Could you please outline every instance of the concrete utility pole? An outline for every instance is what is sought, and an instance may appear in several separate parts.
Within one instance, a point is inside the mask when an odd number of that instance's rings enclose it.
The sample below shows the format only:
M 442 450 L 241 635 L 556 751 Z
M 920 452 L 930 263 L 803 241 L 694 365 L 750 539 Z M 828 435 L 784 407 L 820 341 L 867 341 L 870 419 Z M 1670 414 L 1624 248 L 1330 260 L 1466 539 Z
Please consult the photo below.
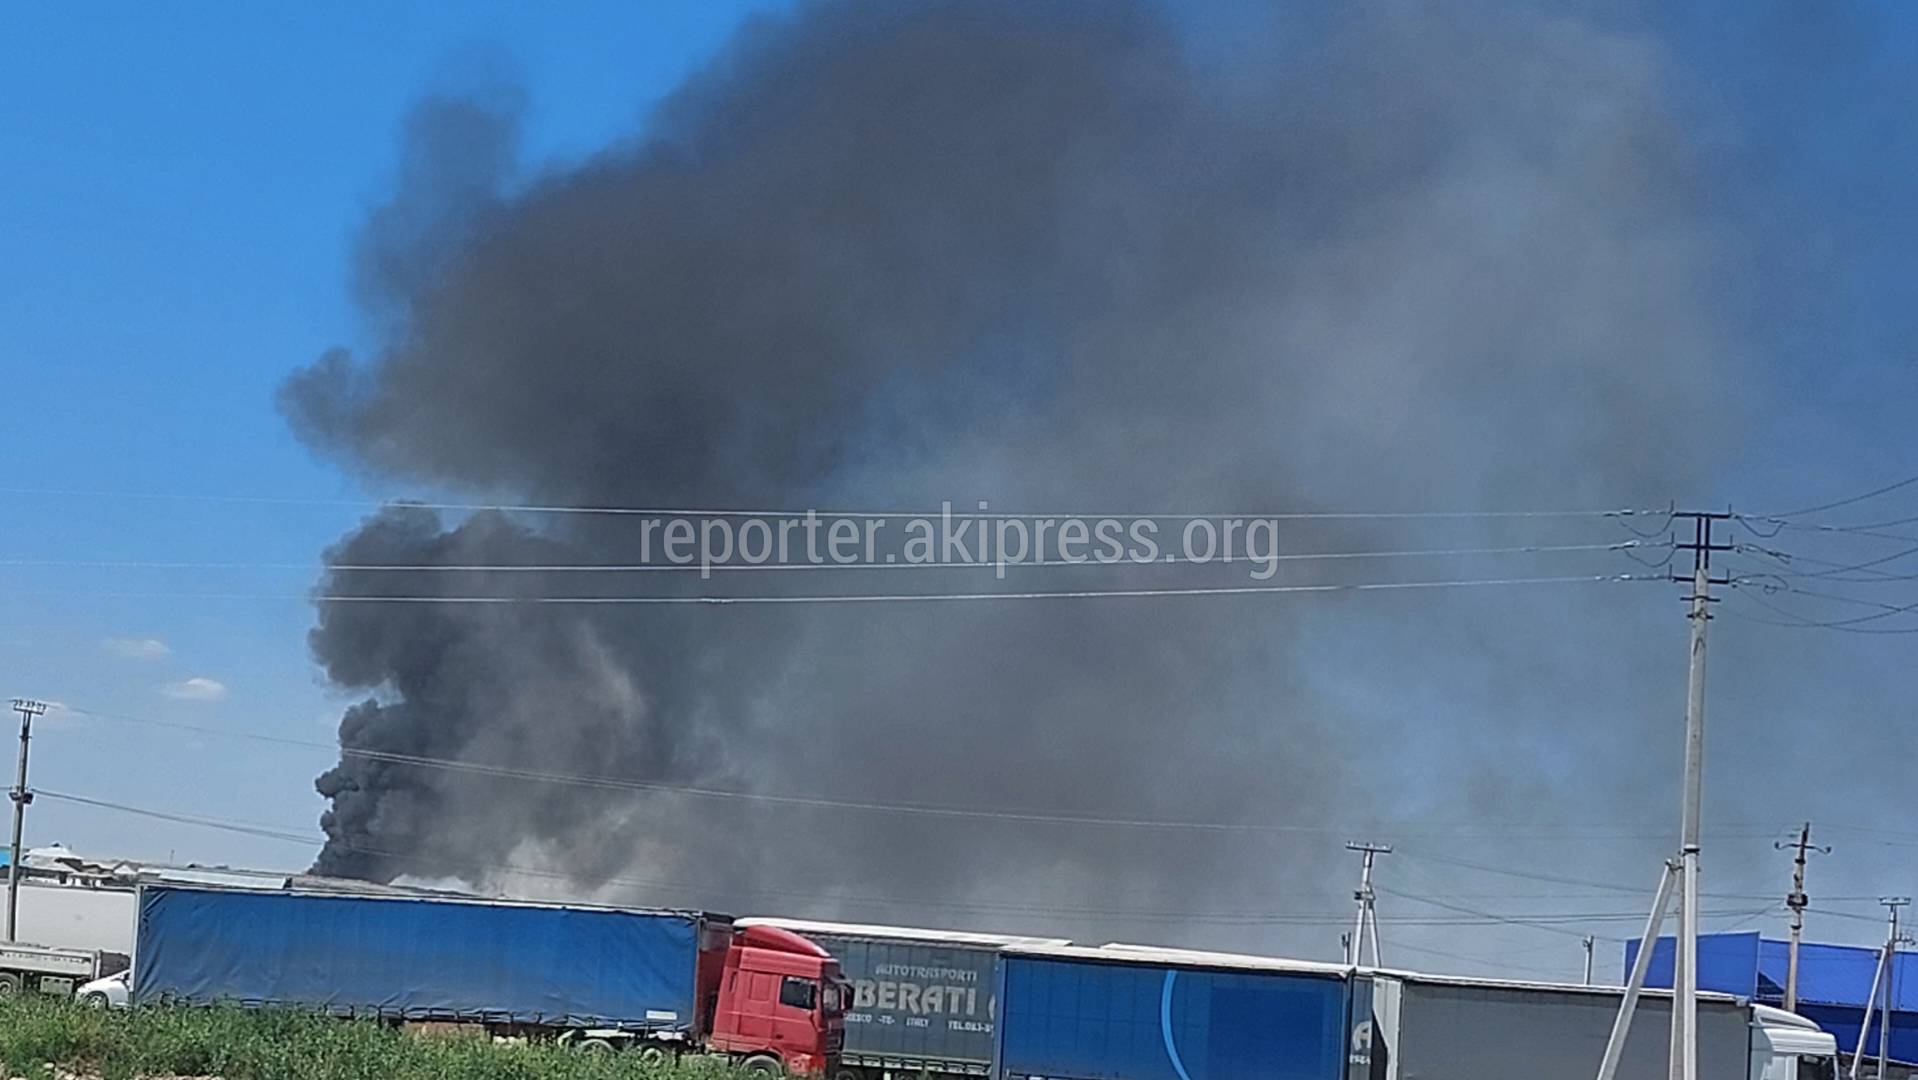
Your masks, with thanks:
M 1380 947 L 1372 875 L 1375 856 L 1392 852 L 1392 846 L 1369 843 L 1348 842 L 1345 846 L 1347 850 L 1362 853 L 1362 863 L 1360 885 L 1354 894 L 1358 907 L 1357 915 L 1346 958 L 1348 964 L 1356 967 L 1361 961 L 1368 932 L 1371 946 L 1371 967 L 1380 967 Z
M 1584 953 L 1583 976 L 1583 985 L 1592 986 L 1595 944 L 1595 936 L 1587 935 L 1582 940 Z
M 1815 846 L 1810 843 L 1811 823 L 1805 822 L 1795 843 L 1775 842 L 1774 847 L 1779 850 L 1795 850 L 1792 890 L 1787 894 L 1785 902 L 1792 915 L 1788 956 L 1787 980 L 1784 994 L 1783 1007 L 1788 1011 L 1796 1011 L 1799 974 L 1799 963 L 1804 913 L 1810 900 L 1804 889 L 1808 851 L 1830 854 L 1832 848 Z
M 1879 1042 L 1878 1047 L 1878 1080 L 1885 1080 L 1887 1073 L 1889 1039 L 1892 1022 L 1891 1012 L 1893 999 L 1892 988 L 1896 972 L 1896 948 L 1900 941 L 1899 928 L 1899 908 L 1912 902 L 1909 897 L 1887 897 L 1880 900 L 1888 909 L 1889 930 L 1886 948 L 1885 973 L 1881 989 Z
M 17 941 L 18 888 L 22 875 L 24 813 L 33 796 L 26 787 L 32 718 L 45 713 L 48 707 L 45 703 L 27 699 L 14 699 L 10 706 L 20 714 L 21 721 L 16 781 L 10 795 L 14 805 L 13 812 L 11 853 L 8 876 L 6 923 L 6 941 Z
M 1651 959 L 1678 875 L 1679 868 L 1676 860 L 1670 860 L 1664 868 L 1627 982 L 1624 994 L 1597 1074 L 1598 1080 L 1614 1080 L 1635 1013 L 1636 1005 L 1642 991 Z
M 1872 983 L 1868 992 L 1865 1013 L 1849 1070 L 1847 1074 L 1849 1080 L 1857 1080 L 1873 1018 L 1877 1008 L 1880 986 L 1885 974 L 1890 952 L 1889 943 L 1879 949 Z
M 1714 578 L 1710 572 L 1710 556 L 1714 550 L 1729 550 L 1731 545 L 1712 543 L 1713 523 L 1728 518 L 1730 513 L 1689 512 L 1673 515 L 1693 520 L 1694 542 L 1676 547 L 1694 552 L 1689 618 L 1691 623 L 1687 697 L 1680 855 L 1680 930 L 1674 961 L 1674 1005 L 1670 1080 L 1697 1080 L 1697 973 L 1696 969 L 1705 698 L 1706 646 L 1711 584 L 1729 584 L 1729 578 Z
M 1888 926 L 1887 935 L 1867 998 L 1866 1010 L 1848 1075 L 1851 1080 L 1857 1080 L 1875 1012 L 1880 1025 L 1877 1077 L 1881 1080 L 1885 1077 L 1887 1063 L 1890 1025 L 1891 989 L 1896 945 L 1900 943 L 1898 909 L 1911 902 L 1910 897 L 1882 897 L 1879 902 L 1888 908 Z
M 1613 1031 L 1600 1066 L 1599 1080 L 1612 1080 L 1643 982 L 1645 964 L 1656 942 L 1656 932 L 1668 894 L 1677 891 L 1680 925 L 1674 956 L 1674 996 L 1668 1072 L 1670 1080 L 1697 1080 L 1697 979 L 1696 966 L 1705 700 L 1706 646 L 1711 584 L 1730 584 L 1730 578 L 1711 574 L 1711 552 L 1731 550 L 1731 544 L 1713 542 L 1713 525 L 1732 516 L 1727 512 L 1673 511 L 1673 520 L 1686 519 L 1694 525 L 1692 542 L 1672 544 L 1675 549 L 1693 552 L 1695 566 L 1688 576 L 1673 575 L 1671 580 L 1691 583 L 1689 602 L 1690 636 L 1679 853 L 1662 878 L 1657 898 Z

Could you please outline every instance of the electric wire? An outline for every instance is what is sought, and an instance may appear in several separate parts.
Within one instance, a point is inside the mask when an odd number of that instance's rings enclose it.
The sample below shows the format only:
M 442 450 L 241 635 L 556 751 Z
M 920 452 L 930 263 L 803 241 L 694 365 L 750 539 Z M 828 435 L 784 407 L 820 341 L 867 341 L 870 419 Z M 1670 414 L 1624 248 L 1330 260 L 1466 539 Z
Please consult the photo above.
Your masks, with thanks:
M 1811 515 L 1869 500 L 1918 483 L 1918 474 L 1857 495 L 1805 508 L 1762 515 L 1766 519 L 1790 518 Z
M 74 715 L 200 735 L 322 751 L 328 754 L 401 766 L 429 768 L 507 779 L 609 790 L 665 794 L 773 805 L 1038 824 L 1232 833 L 1311 834 L 1343 834 L 1352 830 L 1351 824 L 1291 824 L 1121 817 L 1047 812 L 1035 809 L 963 807 L 841 799 L 737 790 L 532 769 L 381 750 L 151 718 L 65 705 L 63 710 Z M 1430 836 L 1452 838 L 1480 834 L 1544 839 L 1643 838 L 1664 835 L 1642 827 L 1631 831 L 1570 834 L 1525 822 L 1497 823 L 1454 823 L 1433 832 L 1429 820 L 1393 832 L 1402 837 Z
M 837 902 L 858 902 L 891 907 L 914 905 L 969 910 L 1100 917 L 1115 921 L 1149 921 L 1170 920 L 1238 925 L 1344 926 L 1350 916 L 1343 913 L 1303 913 L 1180 911 L 1078 907 L 1039 903 L 1000 903 L 834 893 L 810 889 L 742 889 L 611 876 L 604 883 L 639 888 L 743 896 L 800 896 Z M 35 796 L 91 808 L 315 847 L 329 842 L 322 837 L 202 816 L 156 810 L 68 792 L 38 789 Z M 1640 913 L 1603 911 L 1548 914 L 1524 921 L 1530 926 L 1639 919 Z M 1420 917 L 1394 919 L 1401 925 L 1442 927 L 1483 925 L 1513 921 L 1495 913 L 1471 913 L 1468 918 Z M 511 863 L 483 863 L 479 868 L 511 875 L 527 876 L 571 882 L 572 875 L 547 868 Z M 431 853 L 402 854 L 334 841 L 338 849 L 431 865 L 435 860 Z M 1711 913 L 1734 916 L 1738 912 Z
M 1918 554 L 1918 546 L 1912 546 L 1891 554 L 1861 562 L 1845 563 L 1797 554 L 1754 544 L 1735 544 L 1732 551 L 1745 555 L 1758 555 L 1777 564 L 1779 569 L 1771 572 L 1779 576 L 1862 584 L 1918 580 L 1918 573 L 1900 574 L 1875 570 L 1879 566 Z M 1793 564 L 1800 562 L 1828 567 L 1817 572 L 1797 570 Z M 1843 577 L 1860 571 L 1869 573 L 1864 577 Z
M 1389 945 L 1392 952 L 1402 951 L 1470 964 L 1483 968 L 1497 970 L 1514 970 L 1549 976 L 1555 979 L 1563 978 L 1568 969 L 1561 967 L 1548 967 L 1519 963 L 1504 955 L 1493 957 L 1458 953 L 1395 940 Z
M 1587 936 L 1587 931 L 1569 929 L 1556 917 L 1503 915 L 1411 893 L 1404 892 L 1382 885 L 1375 885 L 1379 892 L 1401 899 L 1509 925 L 1529 927 L 1549 932 L 1580 938 Z M 1590 934 L 1598 939 L 1622 945 L 1627 939 L 1606 935 Z M 1617 916 L 1626 919 L 1643 919 L 1643 913 L 1633 912 Z M 1600 921 L 1595 919 L 1574 920 L 1581 922 Z
M 224 562 L 0 558 L 0 566 L 39 568 L 186 570 L 320 570 L 330 573 L 393 572 L 504 572 L 601 573 L 849 570 L 864 569 L 921 570 L 954 569 L 999 569 L 1001 564 L 993 560 L 820 563 L 630 563 L 516 564 L 512 563 L 416 564 Z M 1279 553 L 1262 556 L 1222 556 L 1206 558 L 1169 553 L 1149 559 L 1067 559 L 1007 560 L 1003 567 L 1143 567 L 1180 564 L 1203 565 L 1263 564 L 1273 562 L 1480 556 L 1608 551 L 1626 551 L 1643 545 L 1635 541 L 1601 543 L 1436 549 Z
M 1479 872 L 1550 884 L 1569 885 L 1604 890 L 1609 892 L 1651 897 L 1655 890 L 1620 883 L 1542 873 L 1483 863 L 1408 849 L 1394 851 L 1394 856 L 1469 869 Z M 1765 895 L 1701 892 L 1699 897 L 1726 900 L 1750 900 L 1769 899 Z
M 1805 628 L 1849 630 L 1863 624 L 1918 610 L 1918 601 L 1897 605 L 1856 597 L 1819 591 L 1783 583 L 1766 591 L 1781 591 L 1828 601 L 1845 603 L 1877 609 L 1877 613 L 1836 620 L 1813 620 L 1806 618 L 1799 625 Z M 1874 628 L 1863 632 L 1918 632 L 1918 627 L 1893 629 Z M 1762 605 L 1787 616 L 1798 614 L 1760 601 Z M 1749 583 L 1765 589 L 1763 580 L 1745 579 Z M 1735 589 L 1740 586 L 1741 581 L 1735 578 L 1732 584 Z
M 1759 537 L 1769 539 L 1777 536 L 1786 529 L 1801 530 L 1826 534 L 1839 534 L 1900 541 L 1907 543 L 1918 543 L 1918 537 L 1905 533 L 1887 532 L 1871 524 L 1847 526 L 1795 521 L 1781 518 L 1764 518 L 1734 513 L 1730 519 L 1738 522 Z M 1755 523 L 1762 523 L 1774 526 L 1768 533 L 1758 528 Z
M 551 595 L 377 595 L 329 592 L 304 593 L 132 592 L 28 592 L 7 594 L 6 599 L 45 598 L 76 599 L 149 599 L 371 604 L 651 606 L 727 606 L 974 602 L 1045 600 L 1150 599 L 1180 597 L 1325 594 L 1606 583 L 1665 580 L 1660 576 L 1609 573 L 1555 576 L 1313 584 L 918 593 L 892 593 L 713 595 L 670 596 L 656 595 L 559 596 Z
M 1648 531 L 1635 528 L 1627 517 L 1623 516 L 1612 518 L 1618 525 L 1634 536 L 1642 540 L 1647 540 L 1666 534 L 1676 520 L 1677 514 L 1675 504 L 1667 509 L 1664 521 Z
M 854 510 L 690 507 L 440 501 L 397 498 L 384 500 L 267 496 L 32 488 L 0 488 L 0 496 L 138 500 L 280 506 L 301 505 L 357 509 L 411 508 L 455 512 L 494 512 L 531 514 L 678 517 L 846 518 L 851 519 L 899 518 L 903 519 L 1030 520 L 1045 518 L 1192 520 L 1235 517 L 1274 520 L 1406 520 L 1608 518 L 1666 514 L 1666 510 L 1630 508 L 1582 509 L 1242 512 L 1238 511 L 1122 513 L 1100 512 L 1037 512 L 957 511 L 948 506 L 933 510 Z

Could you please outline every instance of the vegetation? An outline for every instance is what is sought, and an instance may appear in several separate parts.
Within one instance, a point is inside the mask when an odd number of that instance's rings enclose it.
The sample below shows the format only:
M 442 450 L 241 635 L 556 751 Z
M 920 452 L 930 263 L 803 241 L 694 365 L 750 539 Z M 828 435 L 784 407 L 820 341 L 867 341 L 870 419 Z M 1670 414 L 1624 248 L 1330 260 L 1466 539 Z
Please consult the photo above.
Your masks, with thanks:
M 155 1007 L 132 1010 L 90 1009 L 72 1002 L 26 995 L 0 1001 L 0 1060 L 5 1077 L 133 1080 L 137 1078 L 218 1077 L 222 1080 L 738 1080 L 743 1074 L 718 1059 L 693 1057 L 661 1064 L 647 1063 L 636 1054 L 598 1052 L 539 1042 L 499 1042 L 482 1038 L 422 1036 L 365 1021 L 348 1021 L 290 1011 L 251 1011 L 232 1008 Z

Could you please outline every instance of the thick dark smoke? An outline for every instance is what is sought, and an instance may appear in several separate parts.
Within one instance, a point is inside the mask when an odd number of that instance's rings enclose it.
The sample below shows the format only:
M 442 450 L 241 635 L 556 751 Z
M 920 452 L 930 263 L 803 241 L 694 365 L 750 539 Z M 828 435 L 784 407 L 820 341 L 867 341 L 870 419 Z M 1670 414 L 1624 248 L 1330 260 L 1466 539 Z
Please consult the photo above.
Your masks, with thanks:
M 1342 7 L 1322 22 L 1248 25 L 1221 54 L 1196 57 L 1166 16 L 1136 4 L 828 4 L 752 24 L 628 143 L 578 166 L 540 172 L 515 165 L 511 106 L 428 101 L 409 124 L 400 191 L 368 223 L 359 278 L 384 342 L 366 358 L 331 352 L 286 383 L 285 414 L 310 446 L 374 478 L 518 505 L 919 508 L 989 499 L 995 509 L 1083 512 L 1626 506 L 1669 498 L 1714 441 L 1688 400 L 1719 385 L 1719 345 L 1699 281 L 1715 240 L 1700 223 L 1701 184 L 1665 98 L 1669 66 L 1657 45 L 1571 20 L 1496 6 Z M 633 899 L 859 916 L 1196 939 L 1233 931 L 1103 913 L 1338 909 L 1339 826 L 1374 818 L 1537 818 L 1629 782 L 1623 761 L 1669 717 L 1677 672 L 1664 645 L 1616 633 L 1637 585 L 1400 596 L 681 608 L 323 603 L 311 646 L 332 683 L 367 693 L 340 726 L 347 748 L 703 788 L 1107 816 L 1283 823 L 1299 832 L 1222 834 L 939 818 L 543 783 L 347 755 L 318 785 L 332 801 L 318 871 L 383 881 L 408 874 L 528 888 L 515 866 Z M 579 563 L 634 558 L 628 519 L 396 510 L 372 518 L 328 553 L 331 564 Z M 667 574 L 369 574 L 333 570 L 323 593 L 575 595 L 938 590 L 990 587 L 990 576 L 943 571 L 732 574 L 706 584 Z M 1611 522 L 1299 524 L 1284 540 L 1292 551 L 1620 540 Z M 1605 555 L 1287 568 L 1283 580 L 1530 576 L 1634 569 Z M 1014 570 L 1021 589 L 1245 583 L 1244 567 Z

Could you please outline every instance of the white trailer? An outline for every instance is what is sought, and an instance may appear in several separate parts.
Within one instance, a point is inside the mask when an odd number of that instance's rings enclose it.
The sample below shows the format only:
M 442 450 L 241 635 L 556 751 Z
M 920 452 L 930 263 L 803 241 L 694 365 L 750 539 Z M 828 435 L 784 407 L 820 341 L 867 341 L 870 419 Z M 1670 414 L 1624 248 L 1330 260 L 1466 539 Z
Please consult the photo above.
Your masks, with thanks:
M 78 986 L 127 969 L 128 957 L 117 953 L 58 948 L 14 942 L 0 943 L 0 998 L 29 991 L 70 997 Z
M 1370 975 L 1372 990 L 1374 1080 L 1535 1080 L 1540 1077 L 1569 1080 L 1596 1074 L 1622 995 L 1621 989 L 1378 971 Z M 1699 994 L 1699 1077 L 1703 1080 L 1836 1080 L 1836 1041 L 1805 1018 L 1722 994 Z M 1641 1001 L 1617 1074 L 1620 1080 L 1662 1080 L 1667 1076 L 1672 1001 L 1670 991 L 1648 991 Z

